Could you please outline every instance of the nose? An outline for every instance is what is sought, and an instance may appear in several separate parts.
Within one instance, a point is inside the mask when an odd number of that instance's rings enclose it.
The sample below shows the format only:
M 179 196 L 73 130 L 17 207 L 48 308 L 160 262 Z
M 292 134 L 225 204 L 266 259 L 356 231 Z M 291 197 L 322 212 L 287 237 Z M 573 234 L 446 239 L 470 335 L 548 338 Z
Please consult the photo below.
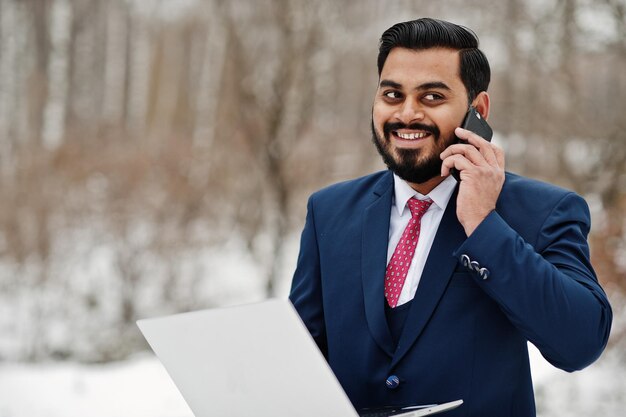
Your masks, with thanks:
M 395 117 L 397 120 L 406 124 L 409 124 L 414 121 L 423 120 L 424 118 L 424 112 L 419 103 L 414 100 L 407 98 L 402 104 L 396 113 Z

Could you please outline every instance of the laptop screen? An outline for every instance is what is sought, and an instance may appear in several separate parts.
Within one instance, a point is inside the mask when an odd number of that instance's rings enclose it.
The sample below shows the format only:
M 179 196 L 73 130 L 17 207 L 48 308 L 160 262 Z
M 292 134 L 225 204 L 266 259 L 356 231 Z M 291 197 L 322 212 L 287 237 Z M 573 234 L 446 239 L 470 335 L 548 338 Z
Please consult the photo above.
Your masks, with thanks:
M 196 417 L 223 416 L 267 417 L 286 416 L 317 417 L 321 416 L 350 417 L 358 416 L 320 351 L 289 301 L 276 299 L 254 304 L 206 310 L 138 321 L 138 325 L 148 342 L 167 370 Z

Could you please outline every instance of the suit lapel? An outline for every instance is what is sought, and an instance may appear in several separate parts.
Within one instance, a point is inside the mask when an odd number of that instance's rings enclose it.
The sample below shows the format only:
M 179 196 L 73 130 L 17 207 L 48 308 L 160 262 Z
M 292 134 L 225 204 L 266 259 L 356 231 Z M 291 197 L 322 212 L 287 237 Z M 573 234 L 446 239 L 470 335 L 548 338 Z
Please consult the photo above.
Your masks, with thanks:
M 374 201 L 364 210 L 362 230 L 362 269 L 361 273 L 367 322 L 371 333 L 377 344 L 392 358 L 394 349 L 392 338 L 385 315 L 384 283 L 387 255 L 390 215 L 393 191 L 393 175 L 389 172 L 374 186 Z
M 446 288 L 456 266 L 458 260 L 451 255 L 466 237 L 463 229 L 457 219 L 456 212 L 456 204 L 457 188 L 450 199 L 438 229 L 425 265 L 420 282 L 411 307 L 391 365 L 395 366 L 409 350 L 421 333 L 436 307 Z

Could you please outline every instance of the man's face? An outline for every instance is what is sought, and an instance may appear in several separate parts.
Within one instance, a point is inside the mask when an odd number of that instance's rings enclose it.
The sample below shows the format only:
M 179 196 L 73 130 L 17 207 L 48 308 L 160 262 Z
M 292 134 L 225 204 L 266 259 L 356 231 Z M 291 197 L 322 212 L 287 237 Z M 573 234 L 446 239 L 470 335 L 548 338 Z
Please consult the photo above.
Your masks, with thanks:
M 391 170 L 410 183 L 420 184 L 440 175 L 441 165 L 440 153 L 447 147 L 457 141 L 453 130 L 460 125 L 468 107 L 467 92 L 459 76 L 459 53 L 454 49 L 434 48 L 417 51 L 398 47 L 391 50 L 382 70 L 374 103 L 372 121 L 373 140 L 384 161 Z

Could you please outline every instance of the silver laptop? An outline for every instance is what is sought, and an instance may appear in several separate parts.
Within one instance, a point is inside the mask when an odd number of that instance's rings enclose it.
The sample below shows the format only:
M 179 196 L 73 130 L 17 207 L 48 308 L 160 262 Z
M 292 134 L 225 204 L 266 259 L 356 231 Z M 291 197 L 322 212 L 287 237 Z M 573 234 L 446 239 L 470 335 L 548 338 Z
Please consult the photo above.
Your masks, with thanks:
M 286 300 L 276 299 L 254 304 L 198 311 L 151 319 L 139 320 L 137 324 L 153 350 L 161 361 L 196 417 L 222 416 L 227 417 L 318 417 L 322 416 L 355 417 L 359 416 L 290 302 Z M 462 400 L 449 403 L 386 413 L 404 417 L 415 417 L 434 414 L 458 407 Z

